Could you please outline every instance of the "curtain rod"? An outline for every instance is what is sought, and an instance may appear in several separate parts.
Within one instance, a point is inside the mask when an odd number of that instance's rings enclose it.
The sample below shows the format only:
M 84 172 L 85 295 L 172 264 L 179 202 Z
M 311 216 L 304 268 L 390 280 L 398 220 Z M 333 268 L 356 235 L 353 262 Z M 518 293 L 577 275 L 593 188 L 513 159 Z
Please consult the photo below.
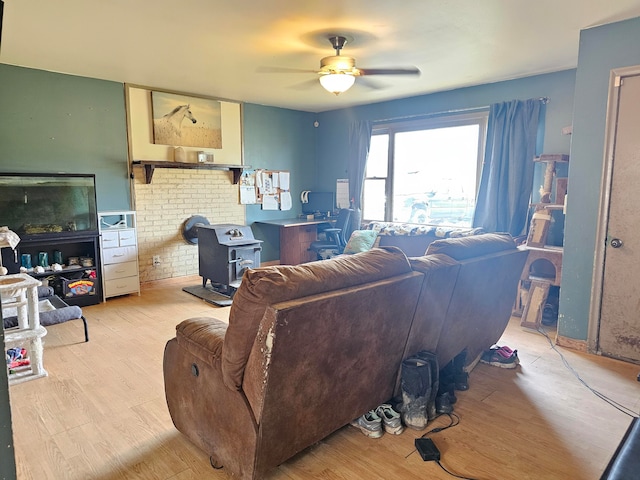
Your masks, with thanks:
M 374 120 L 373 123 L 380 123 L 387 122 L 420 118 L 426 118 L 443 115 L 459 113 L 472 113 L 478 111 L 486 110 L 491 107 L 487 104 L 486 106 L 472 107 L 470 108 L 456 109 L 438 112 L 427 113 L 410 115 L 406 116 L 394 117 Z M 550 102 L 550 97 L 540 97 L 537 99 L 545 105 Z

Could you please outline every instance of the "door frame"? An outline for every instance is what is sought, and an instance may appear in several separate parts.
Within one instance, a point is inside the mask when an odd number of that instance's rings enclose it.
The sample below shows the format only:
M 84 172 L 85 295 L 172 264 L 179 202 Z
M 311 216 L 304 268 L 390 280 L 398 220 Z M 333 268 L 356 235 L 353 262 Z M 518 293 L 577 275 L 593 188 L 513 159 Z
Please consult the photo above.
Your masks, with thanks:
M 613 161 L 619 104 L 620 80 L 625 77 L 640 75 L 640 65 L 616 68 L 610 71 L 606 119 L 604 153 L 596 235 L 596 243 L 592 281 L 592 287 L 590 299 L 589 322 L 587 337 L 587 348 L 590 353 L 600 353 L 599 340 L 605 259 L 607 235 L 613 166 Z

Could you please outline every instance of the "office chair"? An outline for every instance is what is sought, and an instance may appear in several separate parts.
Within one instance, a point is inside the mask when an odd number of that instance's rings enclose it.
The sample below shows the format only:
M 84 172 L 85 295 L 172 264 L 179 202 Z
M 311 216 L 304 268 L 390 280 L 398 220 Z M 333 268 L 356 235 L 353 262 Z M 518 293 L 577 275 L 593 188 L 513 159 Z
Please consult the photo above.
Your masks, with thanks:
M 327 237 L 325 241 L 315 241 L 310 244 L 309 250 L 316 252 L 318 260 L 329 258 L 331 256 L 342 253 L 348 240 L 346 236 L 349 231 L 349 225 L 353 211 L 350 209 L 341 209 L 336 220 L 335 227 L 331 228 L 327 228 L 323 230 Z

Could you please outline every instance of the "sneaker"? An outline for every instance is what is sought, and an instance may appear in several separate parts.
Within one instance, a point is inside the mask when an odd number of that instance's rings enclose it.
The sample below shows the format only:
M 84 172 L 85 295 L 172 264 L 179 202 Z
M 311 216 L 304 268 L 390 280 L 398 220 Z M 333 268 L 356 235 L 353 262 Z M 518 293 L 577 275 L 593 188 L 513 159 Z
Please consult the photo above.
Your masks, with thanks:
M 506 346 L 500 346 L 496 345 L 490 348 L 493 350 L 494 349 L 504 353 L 508 354 L 507 356 L 513 353 L 514 351 L 515 350 L 511 350 L 510 347 Z
M 401 420 L 400 414 L 394 410 L 390 404 L 382 404 L 374 411 L 382 420 L 382 425 L 385 432 L 391 434 L 396 435 L 400 435 L 404 430 Z
M 498 347 L 496 348 L 492 348 L 484 352 L 481 357 L 480 362 L 494 366 L 510 369 L 515 368 L 520 362 L 517 354 L 517 350 L 512 350 L 507 347 Z
M 364 435 L 370 438 L 380 438 L 383 434 L 382 423 L 382 419 L 378 416 L 374 410 L 370 410 L 370 411 L 354 420 L 349 424 L 352 426 L 359 429 Z

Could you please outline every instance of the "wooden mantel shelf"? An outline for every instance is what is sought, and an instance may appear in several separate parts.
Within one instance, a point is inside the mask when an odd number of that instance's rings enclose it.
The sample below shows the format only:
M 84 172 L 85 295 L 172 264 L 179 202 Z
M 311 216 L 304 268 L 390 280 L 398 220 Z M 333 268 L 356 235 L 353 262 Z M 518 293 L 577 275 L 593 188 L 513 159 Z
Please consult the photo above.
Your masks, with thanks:
M 133 166 L 139 166 L 144 168 L 145 172 L 145 183 L 150 184 L 152 180 L 155 168 L 166 168 L 189 169 L 214 170 L 219 170 L 232 171 L 233 175 L 233 184 L 237 184 L 244 170 L 253 168 L 251 166 L 207 163 L 192 163 L 165 161 L 140 160 L 131 161 Z

